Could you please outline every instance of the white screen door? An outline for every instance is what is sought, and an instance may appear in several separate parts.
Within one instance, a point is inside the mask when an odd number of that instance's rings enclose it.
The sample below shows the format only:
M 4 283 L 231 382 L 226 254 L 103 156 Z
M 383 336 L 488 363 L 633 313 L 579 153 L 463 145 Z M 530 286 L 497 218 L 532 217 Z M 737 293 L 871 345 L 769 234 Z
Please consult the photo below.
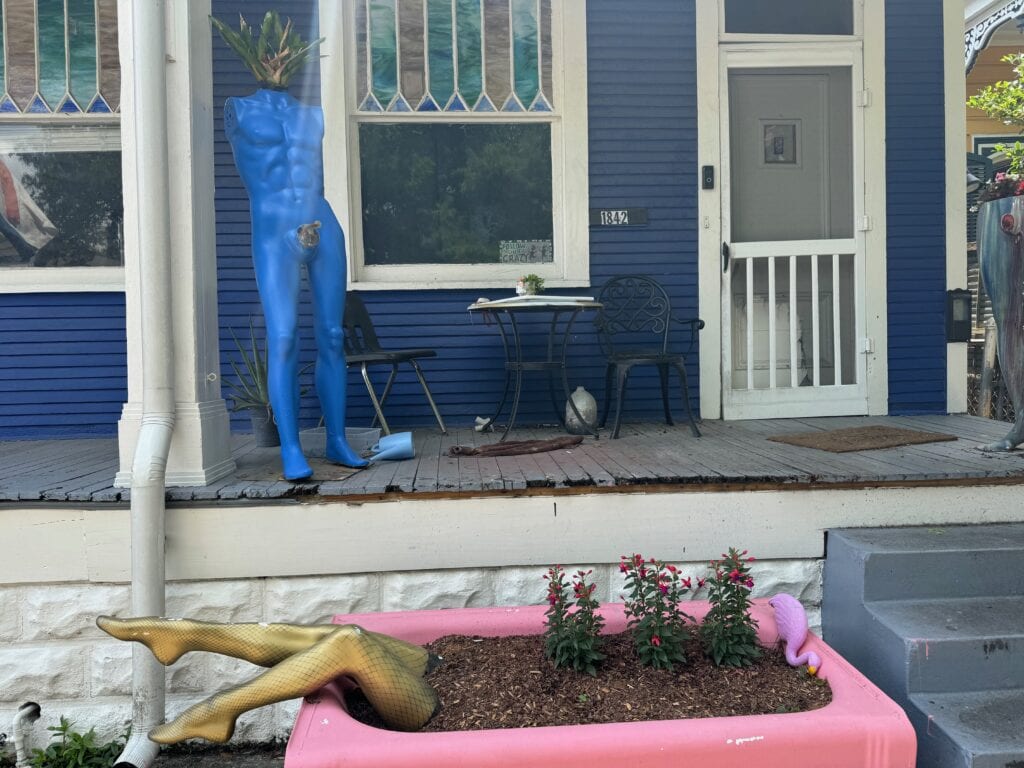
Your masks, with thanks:
M 730 51 L 723 56 L 722 91 L 723 242 L 722 246 L 723 414 L 727 419 L 867 414 L 866 365 L 859 348 L 864 335 L 864 269 L 862 139 L 855 97 L 860 91 L 860 69 L 852 54 L 825 55 L 818 49 L 795 54 L 790 51 Z

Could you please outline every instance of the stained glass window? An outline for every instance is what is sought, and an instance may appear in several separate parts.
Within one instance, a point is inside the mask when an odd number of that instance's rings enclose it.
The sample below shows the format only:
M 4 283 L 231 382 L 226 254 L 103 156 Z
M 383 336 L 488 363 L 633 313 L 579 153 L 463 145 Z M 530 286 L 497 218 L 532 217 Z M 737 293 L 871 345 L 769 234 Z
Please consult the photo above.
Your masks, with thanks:
M 119 110 L 120 84 L 117 26 L 117 0 L 1 0 L 0 5 L 0 76 L 3 82 L 3 91 L 0 95 L 0 115 L 18 115 L 77 114 L 107 116 Z
M 552 66 L 552 0 L 355 0 L 357 106 L 360 112 L 551 112 L 553 108 Z
M 551 287 L 581 283 L 589 278 L 587 98 L 586 93 L 586 9 L 584 3 L 557 0 L 320 0 L 321 24 L 329 42 L 340 37 L 343 50 L 329 49 L 322 65 L 324 103 L 328 116 L 325 144 L 325 171 L 329 198 L 348 211 L 355 281 L 406 285 L 512 285 L 525 271 L 542 275 Z M 344 164 L 331 159 L 346 152 Z
M 120 67 L 118 55 L 117 0 L 0 0 L 0 124 L 0 198 L 0 268 L 6 269 L 5 278 L 25 268 L 116 267 L 123 265 L 123 214 L 121 160 L 118 120 L 120 93 Z

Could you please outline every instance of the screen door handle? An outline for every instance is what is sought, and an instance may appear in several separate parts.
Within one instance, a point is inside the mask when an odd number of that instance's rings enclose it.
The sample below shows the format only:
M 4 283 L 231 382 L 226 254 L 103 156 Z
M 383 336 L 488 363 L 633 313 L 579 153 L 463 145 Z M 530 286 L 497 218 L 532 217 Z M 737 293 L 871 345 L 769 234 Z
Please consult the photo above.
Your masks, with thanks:
M 730 261 L 730 248 L 727 242 L 723 242 L 721 248 L 722 260 L 723 272 L 728 272 Z

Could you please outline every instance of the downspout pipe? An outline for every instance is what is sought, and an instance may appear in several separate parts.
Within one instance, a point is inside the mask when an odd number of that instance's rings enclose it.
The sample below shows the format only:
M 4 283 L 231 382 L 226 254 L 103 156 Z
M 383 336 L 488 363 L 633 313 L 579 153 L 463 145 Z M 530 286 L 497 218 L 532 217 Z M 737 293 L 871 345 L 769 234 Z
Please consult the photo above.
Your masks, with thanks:
M 132 466 L 130 511 L 131 531 L 131 611 L 134 616 L 163 616 L 165 609 L 165 491 L 166 467 L 175 420 L 174 357 L 172 329 L 170 226 L 164 0 L 131 3 L 131 49 L 134 71 L 132 79 L 136 148 L 134 160 L 137 184 L 139 284 L 142 325 L 143 414 Z M 148 768 L 159 752 L 159 746 L 148 739 L 148 731 L 165 720 L 165 669 L 144 646 L 133 643 L 132 672 L 133 711 L 131 737 L 114 765 Z

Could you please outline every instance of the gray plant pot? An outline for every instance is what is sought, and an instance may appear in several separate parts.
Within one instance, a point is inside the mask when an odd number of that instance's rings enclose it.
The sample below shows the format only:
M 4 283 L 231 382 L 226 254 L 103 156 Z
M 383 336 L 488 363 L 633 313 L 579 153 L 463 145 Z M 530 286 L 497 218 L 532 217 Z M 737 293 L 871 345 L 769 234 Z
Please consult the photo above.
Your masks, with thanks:
M 254 440 L 257 447 L 275 447 L 280 445 L 280 440 L 276 425 L 269 410 L 260 408 L 262 409 L 250 409 L 250 417 L 253 429 Z

